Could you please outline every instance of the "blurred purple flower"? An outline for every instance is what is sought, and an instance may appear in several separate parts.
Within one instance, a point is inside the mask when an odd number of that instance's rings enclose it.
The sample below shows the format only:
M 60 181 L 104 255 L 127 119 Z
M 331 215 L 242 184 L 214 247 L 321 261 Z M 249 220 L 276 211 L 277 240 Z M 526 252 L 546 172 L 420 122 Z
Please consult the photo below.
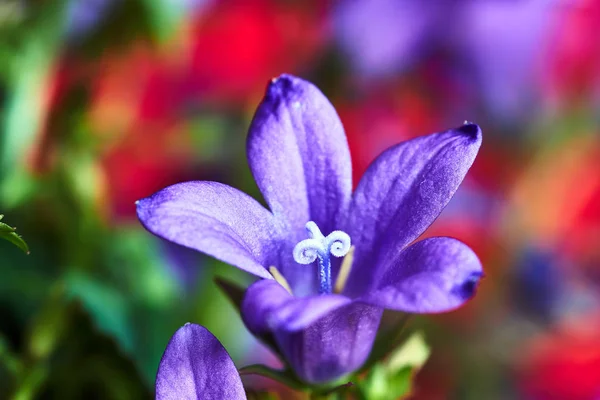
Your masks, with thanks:
M 76 40 L 80 39 L 93 31 L 96 27 L 104 18 L 110 10 L 119 0 L 71 0 L 68 5 L 67 24 L 67 37 Z
M 359 368 L 369 354 L 384 308 L 414 313 L 442 312 L 458 307 L 473 295 L 482 272 L 480 262 L 470 248 L 455 239 L 438 237 L 411 244 L 436 218 L 455 192 L 475 158 L 481 142 L 481 131 L 477 125 L 465 124 L 459 128 L 418 138 L 397 145 L 382 153 L 369 168 L 352 194 L 350 155 L 343 128 L 334 108 L 315 86 L 296 77 L 284 75 L 271 82 L 251 124 L 247 144 L 248 160 L 255 179 L 269 207 L 269 211 L 247 195 L 221 183 L 198 181 L 173 185 L 137 203 L 139 219 L 149 231 L 161 237 L 208 254 L 263 278 L 247 290 L 242 306 L 242 318 L 254 335 L 274 337 L 279 348 L 299 377 L 308 382 L 324 382 L 338 378 Z M 343 270 L 352 265 L 346 283 Z M 343 264 L 330 256 L 346 256 Z
M 448 12 L 456 2 L 454 0 L 444 1 L 423 2 L 418 0 L 347 0 L 339 2 L 333 16 L 334 30 L 342 50 L 346 53 L 357 72 L 368 77 L 379 77 L 406 70 L 427 51 L 431 42 L 436 39 L 439 30 L 443 25 L 443 18 L 448 16 Z
M 156 382 L 156 400 L 191 400 L 202 399 L 209 400 L 213 399 L 218 400 L 226 399 L 231 400 L 246 399 L 241 379 L 233 362 L 226 350 L 214 335 L 204 327 L 188 323 L 179 329 L 173 336 L 167 346 L 159 365 Z
M 535 246 L 525 249 L 518 260 L 514 273 L 515 281 L 513 285 L 515 305 L 529 318 L 540 320 L 545 323 L 551 321 L 555 318 L 557 304 L 560 300 L 566 278 L 558 267 L 557 254 Z
M 401 0 L 342 0 L 334 11 L 334 32 L 341 48 L 347 55 L 355 71 L 368 78 L 380 78 L 404 72 L 423 59 L 426 55 L 441 49 L 459 60 L 451 63 L 461 66 L 460 74 L 466 76 L 482 91 L 483 98 L 498 116 L 517 116 L 534 94 L 542 46 L 558 0 L 459 0 L 437 1 Z
M 164 261 L 170 272 L 175 278 L 179 284 L 185 291 L 190 292 L 197 286 L 199 275 L 203 261 L 202 257 L 197 252 L 193 251 L 188 248 L 175 244 L 171 242 L 161 241 L 162 254 L 164 257 Z

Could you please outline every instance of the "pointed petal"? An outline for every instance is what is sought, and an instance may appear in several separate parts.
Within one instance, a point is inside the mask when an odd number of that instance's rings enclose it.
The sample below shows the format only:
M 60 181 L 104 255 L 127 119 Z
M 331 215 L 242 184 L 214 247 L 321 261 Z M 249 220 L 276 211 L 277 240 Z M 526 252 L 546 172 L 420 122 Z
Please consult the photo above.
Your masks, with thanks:
M 350 155 L 343 127 L 332 105 L 314 85 L 295 76 L 283 75 L 272 80 L 251 124 L 247 145 L 248 160 L 255 179 L 264 197 L 275 216 L 285 222 L 286 226 L 297 234 L 304 235 L 304 225 L 310 220 L 314 221 L 326 235 L 334 229 L 334 221 L 346 206 L 350 198 L 352 188 Z
M 300 330 L 292 332 L 282 330 L 275 332 L 277 342 L 282 352 L 296 373 L 305 381 L 315 383 L 323 383 L 340 378 L 359 369 L 366 360 L 371 350 L 378 329 L 383 309 L 362 303 L 353 302 L 328 313 L 313 323 Z
M 186 324 L 175 333 L 168 344 L 159 365 L 156 382 L 156 400 L 193 400 L 200 399 L 213 400 L 230 399 L 234 400 L 246 398 L 241 379 L 233 362 L 228 353 L 218 340 L 204 327 L 193 324 Z
M 423 240 L 412 245 L 400 253 L 399 257 L 387 263 L 387 268 L 375 289 L 361 298 L 361 300 L 380 307 L 414 313 L 434 313 L 452 310 L 460 306 L 474 295 L 479 281 L 483 274 L 482 267 L 479 260 L 472 250 L 463 243 L 455 239 L 443 237 L 436 237 Z
M 304 328 L 334 310 L 349 304 L 351 300 L 344 296 L 335 294 L 311 296 L 301 298 L 290 295 L 280 284 L 273 280 L 264 280 L 255 283 L 247 289 L 242 305 L 242 316 L 246 325 L 251 332 L 258 336 L 277 330 L 296 331 Z
M 272 279 L 265 267 L 275 262 L 278 232 L 273 216 L 256 201 L 240 191 L 216 182 L 194 181 L 173 185 L 137 202 L 137 211 L 138 217 L 147 230 L 158 236 L 176 243 L 202 252 L 263 278 Z
M 434 221 L 454 194 L 473 162 L 481 144 L 481 131 L 477 125 L 465 124 L 459 128 L 421 137 L 402 143 L 387 150 L 372 163 L 361 180 L 353 196 L 347 218 L 341 228 L 349 233 L 356 248 L 354 263 L 345 293 L 351 296 L 358 295 L 368 290 L 380 275 L 383 260 L 396 258 L 398 252 L 421 235 L 426 228 Z

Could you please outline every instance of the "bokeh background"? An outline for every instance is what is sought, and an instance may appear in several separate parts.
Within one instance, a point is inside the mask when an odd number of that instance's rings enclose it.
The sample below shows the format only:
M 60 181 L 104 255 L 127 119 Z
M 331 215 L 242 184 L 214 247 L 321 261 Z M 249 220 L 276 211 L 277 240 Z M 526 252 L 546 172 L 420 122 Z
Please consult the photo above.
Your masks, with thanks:
M 239 366 L 261 361 L 276 366 L 276 360 L 247 333 L 230 303 L 212 281 L 218 275 L 246 284 L 252 279 L 234 268 L 160 240 L 145 232 L 136 219 L 134 202 L 169 184 L 192 179 L 218 180 L 258 196 L 245 159 L 245 139 L 249 122 L 269 79 L 287 71 L 312 81 L 332 100 L 345 126 L 352 153 L 355 183 L 372 159 L 388 146 L 416 136 L 459 126 L 465 119 L 481 125 L 485 144 L 459 192 L 426 235 L 452 235 L 474 247 L 487 272 L 476 297 L 466 307 L 449 314 L 414 318 L 412 327 L 423 329 L 433 355 L 416 378 L 414 399 L 540 399 L 591 400 L 600 398 L 600 32 L 600 0 L 51 0 L 2 0 L 0 8 L 0 211 L 30 245 L 29 256 L 8 242 L 0 242 L 0 398 L 29 399 L 137 399 L 152 398 L 155 370 L 168 340 L 178 327 L 189 321 L 206 325 L 223 343 Z

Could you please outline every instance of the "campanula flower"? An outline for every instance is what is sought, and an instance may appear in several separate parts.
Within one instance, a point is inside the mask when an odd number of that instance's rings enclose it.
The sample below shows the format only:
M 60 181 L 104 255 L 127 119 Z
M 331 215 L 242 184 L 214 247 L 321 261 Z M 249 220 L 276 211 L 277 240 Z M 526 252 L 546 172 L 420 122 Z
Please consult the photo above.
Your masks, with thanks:
M 287 362 L 302 380 L 313 383 L 328 382 L 354 371 L 363 364 L 371 349 L 383 310 L 387 308 L 412 313 L 432 313 L 450 310 L 460 306 L 473 295 L 482 272 L 479 260 L 469 247 L 453 238 L 437 237 L 413 243 L 441 212 L 456 190 L 473 162 L 481 143 L 481 131 L 477 125 L 466 123 L 458 128 L 414 139 L 397 145 L 384 152 L 371 164 L 353 192 L 350 154 L 342 125 L 332 105 L 315 86 L 299 78 L 284 75 L 272 80 L 251 124 L 247 141 L 247 154 L 250 168 L 267 204 L 268 209 L 246 194 L 221 183 L 202 181 L 187 182 L 170 186 L 137 203 L 138 216 L 145 227 L 158 236 L 205 253 L 262 278 L 247 289 L 242 306 L 242 317 L 249 330 L 257 336 L 273 338 Z

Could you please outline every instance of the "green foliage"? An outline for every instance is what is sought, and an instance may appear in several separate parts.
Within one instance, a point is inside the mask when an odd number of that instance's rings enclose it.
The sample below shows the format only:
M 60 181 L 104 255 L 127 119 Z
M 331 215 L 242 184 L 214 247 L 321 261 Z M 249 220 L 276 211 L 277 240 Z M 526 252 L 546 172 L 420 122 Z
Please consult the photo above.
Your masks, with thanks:
M 290 371 L 280 370 L 276 370 L 263 365 L 250 365 L 239 369 L 240 375 L 258 375 L 266 377 L 283 384 L 288 387 L 300 390 L 304 390 L 307 386 L 300 381 L 296 379 Z
M 16 229 L 0 221 L 0 238 L 7 240 L 14 244 L 26 253 L 29 254 L 29 249 L 27 243 L 16 233 Z M 5 215 L 0 214 L 0 219 L 1 221 Z
M 430 351 L 424 340 L 423 335 L 419 331 L 410 337 L 404 344 L 393 352 L 388 358 L 373 365 L 368 372 L 366 378 L 358 383 L 358 392 L 361 398 L 367 400 L 395 400 L 403 398 L 409 395 L 411 391 L 411 387 L 414 374 L 422 367 L 429 357 Z
M 110 233 L 116 237 L 105 255 L 108 269 L 104 277 L 80 271 L 72 270 L 65 276 L 65 284 L 67 295 L 80 301 L 100 331 L 105 334 L 113 337 L 120 349 L 134 360 L 149 384 L 153 382 L 160 357 L 171 335 L 181 324 L 184 317 L 171 311 L 181 307 L 180 300 L 177 294 L 177 285 L 172 277 L 164 267 L 163 258 L 156 247 L 152 245 L 156 239 L 136 229 Z

